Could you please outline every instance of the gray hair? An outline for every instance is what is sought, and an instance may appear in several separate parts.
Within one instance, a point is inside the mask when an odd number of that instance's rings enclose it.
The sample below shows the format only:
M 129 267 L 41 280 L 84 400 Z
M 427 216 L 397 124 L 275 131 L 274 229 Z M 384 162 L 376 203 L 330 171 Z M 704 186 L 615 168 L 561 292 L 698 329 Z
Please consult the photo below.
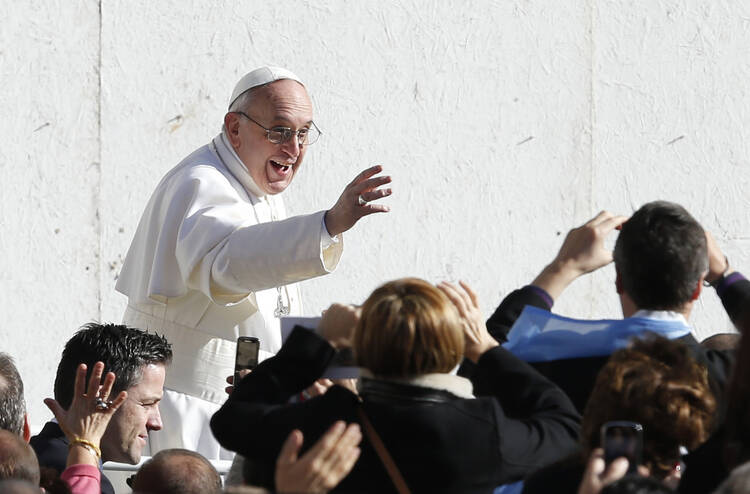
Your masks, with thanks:
M 255 89 L 261 88 L 266 86 L 258 86 L 258 87 L 249 89 L 241 94 L 229 107 L 228 112 L 247 111 L 252 103 L 253 95 L 255 93 Z
M 11 356 L 0 351 L 0 428 L 22 436 L 26 411 L 23 382 Z

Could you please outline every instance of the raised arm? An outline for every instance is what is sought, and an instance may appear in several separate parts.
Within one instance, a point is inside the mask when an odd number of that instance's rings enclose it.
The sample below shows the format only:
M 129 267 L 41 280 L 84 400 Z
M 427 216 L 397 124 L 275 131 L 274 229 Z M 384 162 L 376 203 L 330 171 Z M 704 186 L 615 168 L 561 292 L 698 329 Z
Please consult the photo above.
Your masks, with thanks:
M 609 234 L 628 219 L 624 216 L 618 216 L 606 211 L 602 211 L 598 215 L 581 226 L 569 231 L 558 253 L 551 263 L 547 265 L 533 281 L 532 285 L 544 290 L 553 300 L 557 299 L 567 286 L 580 276 L 596 270 L 610 263 L 613 259 L 611 251 L 605 248 L 604 241 Z
M 607 236 L 626 221 L 627 217 L 614 215 L 603 210 L 595 217 L 580 227 L 570 230 L 555 258 L 539 274 L 530 284 L 514 291 L 506 296 L 486 323 L 490 334 L 499 342 L 507 342 L 507 334 L 523 310 L 528 305 L 550 310 L 554 302 L 569 284 L 582 275 L 609 264 L 612 260 L 612 252 L 604 247 L 604 241 Z
M 500 346 L 489 334 L 483 322 L 476 295 L 466 283 L 461 282 L 459 287 L 445 282 L 437 285 L 456 306 L 462 320 L 466 342 L 465 356 L 477 364 L 472 380 L 475 396 L 480 397 L 492 397 L 496 400 L 501 427 L 498 431 L 502 456 L 508 460 L 503 469 L 507 481 L 517 480 L 534 469 L 560 458 L 576 448 L 580 425 L 580 417 L 570 400 L 562 390 L 531 367 Z

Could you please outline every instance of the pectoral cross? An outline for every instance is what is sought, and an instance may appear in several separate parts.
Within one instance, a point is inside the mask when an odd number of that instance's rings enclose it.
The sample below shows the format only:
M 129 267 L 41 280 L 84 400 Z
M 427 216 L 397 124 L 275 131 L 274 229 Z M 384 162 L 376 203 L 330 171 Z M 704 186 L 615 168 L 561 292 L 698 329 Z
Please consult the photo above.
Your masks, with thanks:
M 277 306 L 274 312 L 274 317 L 278 318 L 289 315 L 290 311 L 290 305 L 285 305 L 283 299 L 280 288 L 277 288 Z

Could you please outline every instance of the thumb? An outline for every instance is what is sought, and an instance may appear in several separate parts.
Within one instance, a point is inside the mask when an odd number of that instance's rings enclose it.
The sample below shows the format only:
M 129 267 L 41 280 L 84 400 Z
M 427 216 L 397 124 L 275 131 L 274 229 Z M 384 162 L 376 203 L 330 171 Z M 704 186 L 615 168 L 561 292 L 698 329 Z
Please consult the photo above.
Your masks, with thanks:
M 619 479 L 624 476 L 627 472 L 629 465 L 628 459 L 624 457 L 619 457 L 612 462 L 604 473 L 601 478 L 603 486 L 615 481 Z
M 285 441 L 280 452 L 277 460 L 277 464 L 288 465 L 297 462 L 298 454 L 303 442 L 303 435 L 301 431 L 297 430 L 293 430 L 289 435 Z
M 65 415 L 65 411 L 60 405 L 57 401 L 51 398 L 47 398 L 43 400 L 45 404 L 50 410 L 53 414 L 59 423 L 62 423 Z

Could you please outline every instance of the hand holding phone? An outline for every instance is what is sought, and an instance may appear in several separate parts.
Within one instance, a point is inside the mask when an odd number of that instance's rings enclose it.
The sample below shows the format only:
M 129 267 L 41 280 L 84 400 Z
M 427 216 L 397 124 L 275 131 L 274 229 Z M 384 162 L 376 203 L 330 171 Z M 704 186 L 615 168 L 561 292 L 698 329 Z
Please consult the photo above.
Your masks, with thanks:
M 635 422 L 625 421 L 612 421 L 604 424 L 601 428 L 601 444 L 604 451 L 604 459 L 607 466 L 618 457 L 625 457 L 628 461 L 628 467 L 627 474 L 637 473 L 638 467 L 642 462 L 643 440 L 643 428 L 641 424 Z
M 233 385 L 237 386 L 241 380 L 240 371 L 246 369 L 253 369 L 258 365 L 259 347 L 259 339 L 255 337 L 244 336 L 240 336 L 237 341 L 236 355 L 234 373 L 234 378 Z

